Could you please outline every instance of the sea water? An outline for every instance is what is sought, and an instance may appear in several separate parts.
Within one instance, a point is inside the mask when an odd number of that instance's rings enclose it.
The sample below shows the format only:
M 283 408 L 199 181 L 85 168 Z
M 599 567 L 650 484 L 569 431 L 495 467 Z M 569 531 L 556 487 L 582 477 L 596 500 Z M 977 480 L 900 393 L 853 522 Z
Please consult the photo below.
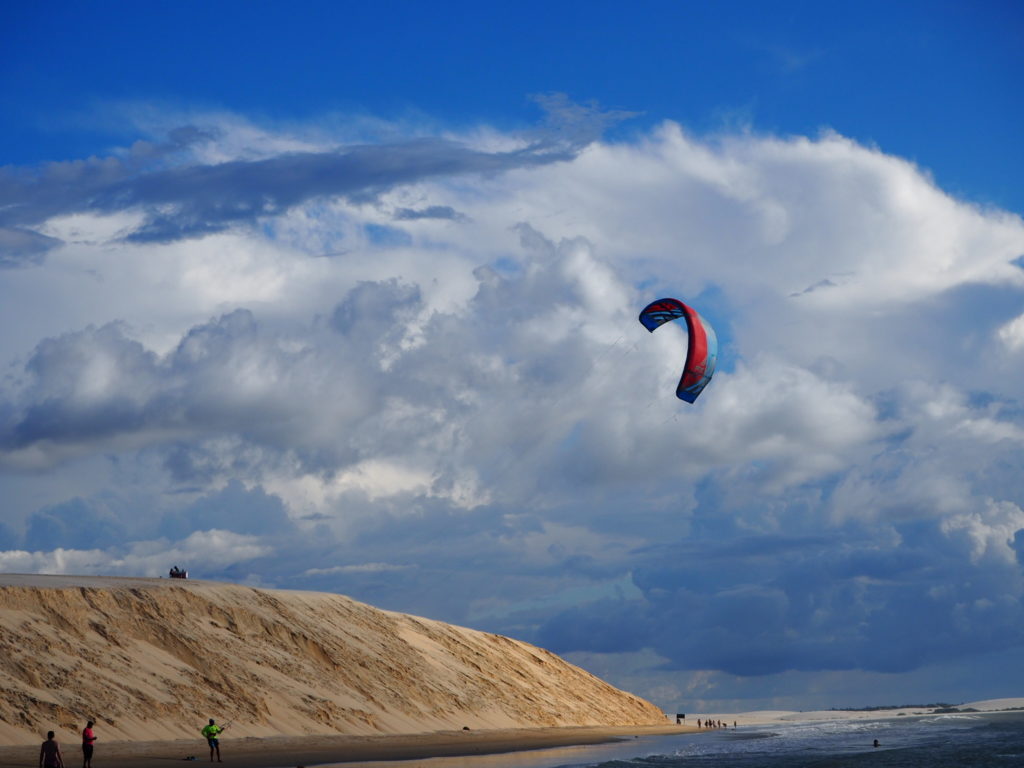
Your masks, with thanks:
M 868 766 L 875 768 L 1006 768 L 1024 765 L 1024 712 L 957 714 L 870 720 L 844 720 L 726 729 L 672 738 L 670 742 L 650 743 L 631 757 L 618 756 L 581 763 L 570 761 L 561 765 L 607 768 L 694 768 L 704 766 L 719 768 L 857 768 Z M 877 738 L 879 747 L 872 746 Z
M 872 720 L 843 720 L 751 726 L 665 736 L 643 737 L 601 745 L 556 748 L 500 754 L 401 761 L 390 765 L 409 768 L 719 768 L 1024 768 L 1024 712 L 911 716 Z

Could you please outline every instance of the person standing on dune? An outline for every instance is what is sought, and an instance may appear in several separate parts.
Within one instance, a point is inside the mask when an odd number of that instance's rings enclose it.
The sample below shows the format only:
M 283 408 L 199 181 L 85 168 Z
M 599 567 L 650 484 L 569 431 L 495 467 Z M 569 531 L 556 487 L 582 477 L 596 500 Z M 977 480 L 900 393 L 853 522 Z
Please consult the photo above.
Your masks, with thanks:
M 93 754 L 93 745 L 97 737 L 94 734 L 92 729 L 94 721 L 89 720 L 82 733 L 82 737 L 83 741 L 82 745 L 83 755 L 83 768 L 91 768 L 91 761 Z
M 54 739 L 55 734 L 52 730 L 47 733 L 47 739 L 42 743 L 40 752 L 39 763 L 40 768 L 64 768 L 63 758 L 58 742 Z
M 214 758 L 214 753 L 216 752 L 217 762 L 222 762 L 219 747 L 219 734 L 225 729 L 216 725 L 214 718 L 209 718 L 209 724 L 202 729 L 201 733 L 207 739 L 210 750 L 210 761 L 213 762 Z

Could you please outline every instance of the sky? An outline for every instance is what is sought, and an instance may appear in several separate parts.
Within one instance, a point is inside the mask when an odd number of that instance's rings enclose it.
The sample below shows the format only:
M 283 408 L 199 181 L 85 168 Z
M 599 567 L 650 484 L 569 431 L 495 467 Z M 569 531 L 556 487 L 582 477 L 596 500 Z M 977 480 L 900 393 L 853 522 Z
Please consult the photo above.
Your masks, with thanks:
M 537 643 L 674 713 L 958 702 L 1023 694 L 1024 657 L 1024 132 L 1024 11 L 1014 2 L 800 3 L 594 2 L 186 2 L 26 3 L 8 9 L 0 37 L 0 572 L 159 576 L 178 564 L 197 577 L 264 587 L 323 591 Z M 686 300 L 716 328 L 719 368 L 694 405 L 673 396 L 688 342 L 672 325 L 649 334 L 636 319 L 641 308 L 660 296 Z

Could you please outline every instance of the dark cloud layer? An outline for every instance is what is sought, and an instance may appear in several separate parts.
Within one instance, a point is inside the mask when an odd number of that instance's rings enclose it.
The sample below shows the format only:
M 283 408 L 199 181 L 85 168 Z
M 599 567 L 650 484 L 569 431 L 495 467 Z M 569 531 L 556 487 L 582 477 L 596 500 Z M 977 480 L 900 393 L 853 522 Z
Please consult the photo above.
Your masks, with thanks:
M 464 220 L 466 217 L 458 212 L 450 206 L 431 206 L 421 209 L 400 208 L 395 211 L 394 218 L 399 221 L 412 221 L 426 219 L 430 219 L 451 220 L 455 221 Z
M 159 534 L 171 540 L 184 539 L 194 531 L 216 529 L 233 531 L 239 533 L 274 537 L 291 532 L 293 528 L 280 499 L 258 488 L 248 490 L 237 480 L 232 480 L 220 491 L 200 498 L 186 508 L 166 513 L 159 524 Z
M 60 240 L 25 229 L 10 227 L 0 227 L 0 269 L 11 268 L 41 263 L 46 252 L 60 245 Z
M 231 226 L 277 215 L 309 200 L 326 196 L 367 201 L 395 186 L 438 177 L 465 174 L 488 174 L 570 160 L 578 147 L 574 144 L 546 142 L 507 152 L 485 152 L 442 139 L 427 138 L 388 145 L 367 145 L 326 152 L 289 153 L 259 160 L 235 160 L 212 165 L 152 168 L 153 160 L 209 136 L 193 127 L 185 127 L 171 134 L 187 133 L 163 147 L 138 148 L 128 159 L 112 157 L 69 163 L 55 163 L 38 171 L 0 168 L 0 265 L 43 252 L 57 243 L 27 229 L 55 216 L 84 212 L 107 214 L 124 211 L 142 211 L 146 220 L 125 238 L 135 242 L 165 242 L 219 232 Z M 454 218 L 456 214 L 448 208 L 436 207 L 405 213 L 406 217 Z
M 49 551 L 57 548 L 74 549 L 105 549 L 124 539 L 116 516 L 102 505 L 78 497 L 67 502 L 49 507 L 39 511 L 30 518 L 23 546 L 30 551 Z
M 663 546 L 655 557 L 639 558 L 632 575 L 643 594 L 643 600 L 597 602 L 571 608 L 546 620 L 535 639 L 559 651 L 629 652 L 651 647 L 668 660 L 669 668 L 690 670 L 719 669 L 738 676 L 765 675 L 795 670 L 866 670 L 895 674 L 966 655 L 996 653 L 1024 643 L 1024 620 L 1011 567 L 996 568 L 967 561 L 942 533 L 938 519 L 894 526 L 900 543 L 852 527 L 817 538 L 781 538 L 776 536 L 748 539 L 741 550 L 734 541 L 683 541 Z M 607 631 L 611 627 L 636 628 L 631 630 Z

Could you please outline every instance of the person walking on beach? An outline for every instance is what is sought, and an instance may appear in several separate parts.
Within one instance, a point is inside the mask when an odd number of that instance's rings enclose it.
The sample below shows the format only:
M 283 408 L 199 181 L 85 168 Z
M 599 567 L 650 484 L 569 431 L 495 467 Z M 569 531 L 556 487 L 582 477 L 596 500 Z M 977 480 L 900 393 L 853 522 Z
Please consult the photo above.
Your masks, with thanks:
M 95 721 L 89 720 L 82 733 L 83 768 L 91 768 L 91 762 L 93 754 L 93 745 L 97 737 L 94 734 L 92 728 Z
M 215 751 L 216 753 L 217 762 L 222 762 L 219 747 L 219 735 L 225 729 L 216 725 L 214 718 L 209 718 L 209 724 L 202 729 L 201 733 L 207 739 L 210 750 L 210 761 L 213 762 L 214 758 Z
M 55 734 L 52 730 L 47 733 L 47 739 L 42 743 L 40 752 L 39 763 L 40 768 L 64 768 L 63 758 L 58 742 L 54 739 Z

